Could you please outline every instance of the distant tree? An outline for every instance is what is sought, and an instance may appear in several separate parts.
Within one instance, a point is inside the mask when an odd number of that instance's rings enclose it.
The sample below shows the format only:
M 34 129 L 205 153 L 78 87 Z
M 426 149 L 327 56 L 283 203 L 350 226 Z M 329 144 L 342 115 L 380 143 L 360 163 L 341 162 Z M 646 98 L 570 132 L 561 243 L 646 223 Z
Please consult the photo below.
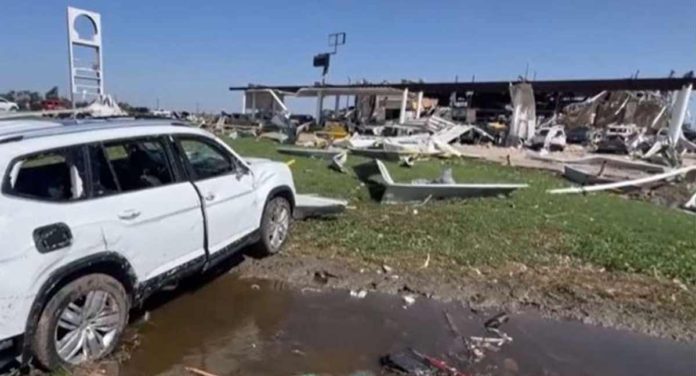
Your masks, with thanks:
M 2 97 L 10 101 L 14 101 L 13 102 L 16 100 L 15 96 L 15 92 L 16 91 L 12 90 L 6 93 L 0 93 L 0 97 Z
M 29 101 L 30 99 L 29 108 L 33 111 L 38 111 L 42 110 L 42 104 L 43 98 L 41 94 L 37 92 L 30 92 L 29 95 Z
M 127 112 L 131 112 L 130 111 L 132 107 L 129 103 L 125 102 L 118 102 L 118 106 L 123 110 Z
M 54 86 L 54 87 L 45 93 L 45 99 L 59 99 L 59 93 L 58 86 Z

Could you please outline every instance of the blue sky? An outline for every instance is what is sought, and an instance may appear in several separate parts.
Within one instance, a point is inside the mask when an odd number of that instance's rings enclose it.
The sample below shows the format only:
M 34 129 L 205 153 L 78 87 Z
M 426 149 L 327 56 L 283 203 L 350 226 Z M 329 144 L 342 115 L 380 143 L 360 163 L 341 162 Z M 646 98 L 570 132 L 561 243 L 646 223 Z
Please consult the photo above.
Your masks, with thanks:
M 348 40 L 333 61 L 328 81 L 339 84 L 358 79 L 398 81 L 403 78 L 429 81 L 460 80 L 511 80 L 524 73 L 527 62 L 538 79 L 627 77 L 640 69 L 640 77 L 665 76 L 673 69 L 680 74 L 696 68 L 696 0 L 647 1 L 643 0 L 525 1 L 262 1 L 189 1 L 179 0 L 155 1 L 16 0 L 3 2 L 0 20 L 4 34 L 0 49 L 0 92 L 23 88 L 44 91 L 57 84 L 63 94 L 68 92 L 66 25 L 66 5 L 72 5 L 102 13 L 106 91 L 123 101 L 153 107 L 158 97 L 163 108 L 194 110 L 197 102 L 206 111 L 239 111 L 240 97 L 226 90 L 229 85 L 264 84 L 309 84 L 319 79 L 319 71 L 310 65 L 313 54 L 327 50 L 327 33 L 345 30 Z M 298 109 L 312 111 L 304 103 Z

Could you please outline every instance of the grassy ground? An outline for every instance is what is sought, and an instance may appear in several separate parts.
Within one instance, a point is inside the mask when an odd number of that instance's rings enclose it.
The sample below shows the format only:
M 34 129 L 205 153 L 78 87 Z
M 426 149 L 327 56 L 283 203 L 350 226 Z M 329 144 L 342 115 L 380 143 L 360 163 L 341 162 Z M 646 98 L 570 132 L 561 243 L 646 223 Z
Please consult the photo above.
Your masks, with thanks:
M 435 160 L 419 162 L 412 168 L 402 168 L 391 162 L 386 164 L 395 180 L 406 182 L 416 178 L 436 178 L 445 166 L 452 167 L 457 182 L 511 182 L 528 183 L 530 188 L 516 192 L 509 198 L 486 198 L 461 201 L 431 202 L 424 206 L 404 205 L 380 205 L 371 199 L 367 189 L 352 174 L 341 174 L 327 168 L 327 161 L 279 154 L 275 150 L 277 143 L 252 139 L 240 139 L 228 141 L 241 155 L 268 158 L 281 161 L 296 160 L 291 167 L 298 191 L 348 199 L 354 208 L 336 220 L 303 222 L 297 225 L 294 237 L 306 247 L 360 257 L 369 260 L 381 260 L 397 258 L 423 260 L 429 253 L 434 260 L 472 267 L 493 267 L 512 262 L 534 265 L 552 265 L 567 257 L 611 271 L 618 271 L 678 279 L 690 285 L 696 284 L 696 217 L 649 203 L 628 200 L 620 196 L 606 193 L 588 195 L 550 195 L 544 192 L 549 188 L 566 186 L 566 181 L 547 172 L 508 167 L 471 160 Z M 369 160 L 349 155 L 348 165 L 353 166 Z

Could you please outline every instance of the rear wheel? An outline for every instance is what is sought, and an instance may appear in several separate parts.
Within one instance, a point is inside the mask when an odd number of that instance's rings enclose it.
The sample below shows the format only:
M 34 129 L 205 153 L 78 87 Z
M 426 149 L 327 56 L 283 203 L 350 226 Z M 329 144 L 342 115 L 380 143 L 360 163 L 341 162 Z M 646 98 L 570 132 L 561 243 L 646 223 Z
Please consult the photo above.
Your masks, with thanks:
M 291 221 L 291 206 L 287 199 L 279 196 L 271 199 L 265 206 L 261 224 L 261 239 L 257 246 L 258 253 L 263 256 L 278 253 L 282 248 L 288 238 Z
M 72 366 L 101 358 L 109 354 L 116 348 L 128 321 L 129 305 L 126 291 L 118 281 L 108 275 L 100 274 L 93 274 L 78 279 L 61 288 L 49 301 L 40 317 L 32 343 L 34 353 L 41 365 L 49 369 L 54 369 L 64 366 Z

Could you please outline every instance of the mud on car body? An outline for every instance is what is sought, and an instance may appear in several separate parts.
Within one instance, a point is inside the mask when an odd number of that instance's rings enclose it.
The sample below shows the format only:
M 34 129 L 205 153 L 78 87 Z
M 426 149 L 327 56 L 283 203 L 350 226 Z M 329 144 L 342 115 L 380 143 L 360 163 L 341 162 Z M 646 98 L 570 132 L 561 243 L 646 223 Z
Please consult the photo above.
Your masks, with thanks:
M 115 120 L 64 123 L 26 121 L 0 122 L 0 170 L 3 174 L 0 200 L 0 276 L 0 369 L 9 360 L 15 359 L 25 363 L 31 360 L 46 368 L 72 365 L 106 356 L 115 348 L 128 321 L 128 311 L 162 286 L 192 273 L 200 273 L 245 246 L 254 244 L 262 254 L 279 252 L 287 239 L 295 194 L 291 172 L 285 164 L 263 160 L 245 161 L 224 143 L 205 131 L 162 121 Z

